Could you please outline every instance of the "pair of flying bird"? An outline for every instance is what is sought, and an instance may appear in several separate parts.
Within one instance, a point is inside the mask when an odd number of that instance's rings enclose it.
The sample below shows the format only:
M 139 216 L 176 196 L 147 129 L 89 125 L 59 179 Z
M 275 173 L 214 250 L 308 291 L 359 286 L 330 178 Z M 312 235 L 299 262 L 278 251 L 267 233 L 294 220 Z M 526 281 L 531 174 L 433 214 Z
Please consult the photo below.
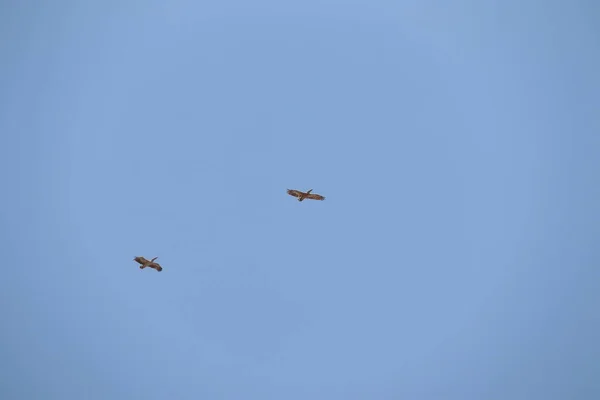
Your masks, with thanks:
M 325 200 L 325 197 L 318 194 L 313 194 L 311 189 L 305 192 L 294 190 L 287 189 L 287 193 L 292 196 L 296 197 L 301 202 L 306 199 L 319 200 Z M 143 269 L 147 267 L 155 269 L 159 272 L 163 270 L 159 263 L 154 262 L 159 257 L 156 257 L 150 260 L 145 259 L 144 257 L 138 256 L 133 259 L 140 264 L 140 269 Z

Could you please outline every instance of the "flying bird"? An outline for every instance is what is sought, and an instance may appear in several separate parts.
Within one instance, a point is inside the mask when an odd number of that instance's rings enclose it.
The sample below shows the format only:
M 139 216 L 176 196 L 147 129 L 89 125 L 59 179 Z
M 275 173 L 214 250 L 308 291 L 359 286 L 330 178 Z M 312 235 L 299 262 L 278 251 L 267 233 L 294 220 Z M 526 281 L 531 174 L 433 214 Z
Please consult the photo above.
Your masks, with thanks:
M 138 256 L 134 258 L 134 261 L 139 262 L 137 263 L 141 264 L 139 268 L 142 269 L 149 267 L 155 269 L 159 272 L 163 270 L 159 263 L 153 262 L 159 257 L 154 257 L 151 261 L 148 260 L 143 257 Z
M 297 197 L 300 202 L 306 199 L 321 200 L 325 200 L 325 197 L 318 194 L 313 194 L 311 193 L 313 189 L 311 189 L 306 192 L 302 192 L 297 190 L 293 190 L 287 189 L 287 193 L 292 196 Z

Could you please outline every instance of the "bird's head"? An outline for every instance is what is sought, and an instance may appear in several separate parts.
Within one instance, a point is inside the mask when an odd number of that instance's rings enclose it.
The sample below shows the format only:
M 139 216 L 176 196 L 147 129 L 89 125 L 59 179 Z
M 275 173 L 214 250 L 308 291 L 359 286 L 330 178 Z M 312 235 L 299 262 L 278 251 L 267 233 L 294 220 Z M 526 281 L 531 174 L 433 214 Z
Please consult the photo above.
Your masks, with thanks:
M 311 193 L 313 189 L 311 189 L 307 191 L 307 194 L 310 194 Z
M 150 261 L 153 262 L 159 257 L 155 257 Z

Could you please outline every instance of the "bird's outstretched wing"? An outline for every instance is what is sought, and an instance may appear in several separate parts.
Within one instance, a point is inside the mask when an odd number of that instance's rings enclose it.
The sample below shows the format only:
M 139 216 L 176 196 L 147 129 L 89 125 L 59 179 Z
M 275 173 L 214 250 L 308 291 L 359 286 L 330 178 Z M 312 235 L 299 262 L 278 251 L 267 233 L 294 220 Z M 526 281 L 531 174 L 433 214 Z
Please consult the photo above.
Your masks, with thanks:
M 306 195 L 306 198 L 316 200 L 325 200 L 325 197 L 321 195 L 317 194 L 311 194 L 313 193 Z
M 161 265 L 155 262 L 154 262 L 149 265 L 149 267 L 150 267 L 157 270 L 158 272 L 162 271 L 163 267 L 162 269 Z
M 300 192 L 301 191 L 287 189 L 287 193 L 292 196 L 297 197 L 299 197 L 304 193 Z
M 134 260 L 135 261 L 142 265 L 148 264 L 149 262 L 148 260 L 143 257 L 137 256 L 139 257 L 135 257 Z

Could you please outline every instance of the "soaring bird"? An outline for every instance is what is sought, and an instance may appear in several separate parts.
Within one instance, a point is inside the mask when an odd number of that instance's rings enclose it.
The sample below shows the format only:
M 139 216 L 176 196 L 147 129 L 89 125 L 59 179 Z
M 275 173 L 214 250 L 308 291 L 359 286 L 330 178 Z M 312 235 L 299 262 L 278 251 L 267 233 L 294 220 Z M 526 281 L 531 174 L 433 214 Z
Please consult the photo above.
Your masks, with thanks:
M 149 267 L 155 269 L 159 272 L 163 270 L 159 263 L 153 262 L 159 257 L 155 257 L 151 260 L 150 261 L 144 258 L 144 257 L 139 256 L 134 258 L 134 262 L 135 261 L 142 265 L 140 265 L 140 269 L 145 269 L 143 268 Z
M 292 196 L 297 197 L 300 202 L 306 199 L 321 200 L 325 200 L 325 197 L 318 194 L 313 194 L 311 193 L 313 189 L 311 189 L 306 192 L 302 192 L 297 190 L 293 190 L 287 189 L 287 193 Z

